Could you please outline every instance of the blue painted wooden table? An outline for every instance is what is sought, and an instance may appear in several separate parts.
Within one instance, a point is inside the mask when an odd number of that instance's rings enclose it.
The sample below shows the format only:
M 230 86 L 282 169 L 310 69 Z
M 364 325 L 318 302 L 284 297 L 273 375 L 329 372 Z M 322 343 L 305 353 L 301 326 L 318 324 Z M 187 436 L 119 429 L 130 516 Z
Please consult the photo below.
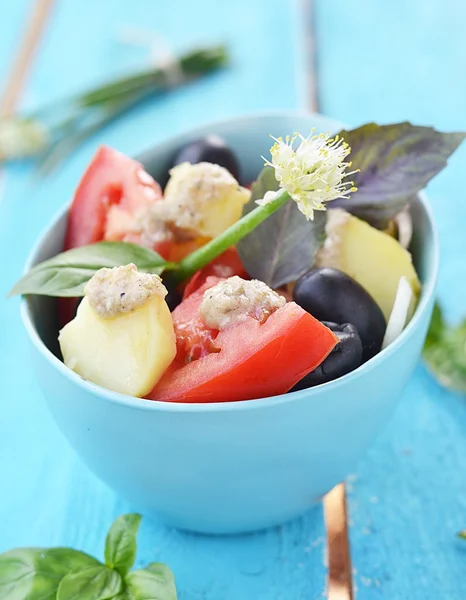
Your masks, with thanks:
M 199 42 L 228 41 L 234 60 L 230 69 L 135 111 L 85 144 L 55 175 L 45 182 L 32 180 L 29 166 L 10 166 L 0 174 L 0 424 L 0 551 L 21 545 L 68 545 L 101 555 L 104 533 L 114 517 L 133 508 L 112 493 L 82 466 L 52 422 L 29 369 L 26 338 L 19 319 L 18 302 L 4 297 L 20 273 L 31 244 L 55 211 L 67 201 L 97 143 L 103 141 L 131 154 L 169 135 L 206 120 L 258 110 L 309 107 L 311 84 L 310 1 L 266 0 L 223 2 L 212 0 L 155 2 L 148 0 L 85 2 L 77 0 L 58 0 L 46 3 L 51 9 L 17 106 L 32 108 L 145 61 L 144 51 L 121 45 L 116 38 L 126 26 L 159 31 L 176 51 Z M 466 525 L 466 400 L 440 389 L 419 365 L 392 421 L 348 482 L 353 567 L 357 600 L 458 600 L 466 598 L 466 543 L 455 539 L 455 533 Z M 393 0 L 389 4 L 364 0 L 314 0 L 318 94 L 321 111 L 353 126 L 373 119 L 381 123 L 406 119 L 447 129 L 466 130 L 466 97 L 464 24 L 466 20 L 466 5 L 458 0 Z M 166 561 L 176 573 L 181 600 L 319 600 L 325 589 L 325 530 L 320 506 L 300 520 L 276 530 L 239 538 L 202 538 L 169 530 L 157 523 L 143 522 L 137 562 Z M 428 189 L 439 227 L 442 250 L 439 292 L 449 317 L 457 320 L 466 310 L 464 165 L 466 146 Z M 34 0 L 4 0 L 0 9 L 0 85 L 11 83 L 11 66 L 32 10 L 38 5 Z

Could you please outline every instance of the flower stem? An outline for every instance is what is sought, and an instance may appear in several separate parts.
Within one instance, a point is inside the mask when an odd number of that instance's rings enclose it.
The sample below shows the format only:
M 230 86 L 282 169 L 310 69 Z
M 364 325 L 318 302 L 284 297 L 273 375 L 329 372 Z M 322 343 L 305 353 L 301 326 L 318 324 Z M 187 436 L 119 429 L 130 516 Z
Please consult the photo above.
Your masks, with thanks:
M 259 225 L 286 203 L 290 198 L 289 194 L 285 191 L 280 191 L 275 198 L 266 204 L 258 207 L 247 214 L 231 226 L 220 235 L 199 249 L 188 256 L 179 263 L 179 267 L 173 277 L 177 284 L 190 277 L 196 272 L 205 266 L 229 248 L 233 246 L 251 232 Z

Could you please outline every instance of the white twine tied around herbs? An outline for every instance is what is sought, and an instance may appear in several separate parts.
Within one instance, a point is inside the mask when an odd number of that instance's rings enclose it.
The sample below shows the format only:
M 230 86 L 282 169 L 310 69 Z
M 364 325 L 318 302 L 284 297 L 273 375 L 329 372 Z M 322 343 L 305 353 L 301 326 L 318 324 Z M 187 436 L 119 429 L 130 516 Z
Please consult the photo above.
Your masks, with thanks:
M 155 32 L 134 27 L 126 27 L 121 30 L 117 36 L 118 40 L 124 44 L 143 47 L 148 49 L 151 64 L 159 69 L 164 71 L 166 75 L 166 82 L 169 87 L 177 87 L 183 83 L 183 74 L 180 61 L 168 43 L 165 37 Z

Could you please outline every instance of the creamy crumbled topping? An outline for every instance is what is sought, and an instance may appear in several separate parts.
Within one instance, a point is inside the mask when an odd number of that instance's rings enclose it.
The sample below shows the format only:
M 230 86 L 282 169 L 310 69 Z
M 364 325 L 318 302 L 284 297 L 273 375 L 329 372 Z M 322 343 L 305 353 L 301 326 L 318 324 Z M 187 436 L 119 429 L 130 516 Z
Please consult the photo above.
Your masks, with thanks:
M 329 210 L 325 229 L 326 237 L 323 245 L 316 256 L 316 266 L 325 266 L 338 268 L 340 264 L 341 244 L 342 242 L 341 235 L 351 216 L 349 213 L 342 209 L 337 208 Z
M 285 305 L 286 300 L 270 288 L 263 282 L 258 280 L 245 280 L 235 275 L 219 283 L 205 292 L 199 309 L 202 318 L 208 327 L 221 330 L 244 320 L 249 316 L 254 318 L 261 322 L 265 321 L 269 315 Z
M 195 164 L 183 163 L 170 170 L 171 177 L 166 187 L 163 201 L 152 206 L 151 211 L 153 217 L 172 224 L 176 228 L 193 231 L 202 235 L 202 222 L 206 208 L 210 205 L 222 199 L 229 193 L 241 188 L 235 178 L 224 168 L 218 165 L 205 162 Z
M 92 308 L 103 318 L 111 318 L 124 313 L 132 312 L 147 302 L 150 298 L 157 296 L 165 298 L 167 291 L 160 277 L 156 275 L 139 272 L 134 264 L 110 268 L 103 268 L 96 272 L 87 284 L 85 290 L 85 294 Z
M 156 204 L 142 210 L 137 216 L 135 222 L 135 228 L 141 239 L 140 243 L 145 246 L 149 247 L 153 247 L 155 244 L 173 239 L 173 234 L 169 226 L 170 225 L 153 211 Z M 164 203 L 163 199 L 160 203 Z

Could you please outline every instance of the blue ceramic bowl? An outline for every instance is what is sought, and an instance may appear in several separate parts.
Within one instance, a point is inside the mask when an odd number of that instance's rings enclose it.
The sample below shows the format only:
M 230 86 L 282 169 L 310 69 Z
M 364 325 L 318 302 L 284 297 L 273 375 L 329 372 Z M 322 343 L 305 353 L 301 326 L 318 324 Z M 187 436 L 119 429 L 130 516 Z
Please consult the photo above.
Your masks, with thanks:
M 414 260 L 423 288 L 418 308 L 407 328 L 393 344 L 359 369 L 336 381 L 314 388 L 276 397 L 232 403 L 176 404 L 148 401 L 117 394 L 82 380 L 57 358 L 55 299 L 34 296 L 22 304 L 22 315 L 33 347 L 33 360 L 40 386 L 58 425 L 80 457 L 96 475 L 133 504 L 135 509 L 158 517 L 170 525 L 192 531 L 217 534 L 246 532 L 280 524 L 303 513 L 355 469 L 359 460 L 393 413 L 405 384 L 419 358 L 432 310 L 438 259 L 437 241 L 431 213 L 424 200 L 418 200 L 412 207 L 415 228 L 412 249 Z M 322 131 L 339 130 L 339 125 L 321 116 L 309 114 L 280 113 L 246 117 L 212 124 L 160 144 L 140 158 L 153 175 L 161 174 L 173 152 L 186 141 L 212 132 L 224 137 L 238 155 L 245 176 L 252 180 L 263 166 L 261 155 L 267 155 L 270 144 L 269 133 L 278 136 L 297 131 L 305 133 L 313 126 Z M 64 211 L 49 227 L 32 253 L 27 267 L 61 252 L 65 228 Z

